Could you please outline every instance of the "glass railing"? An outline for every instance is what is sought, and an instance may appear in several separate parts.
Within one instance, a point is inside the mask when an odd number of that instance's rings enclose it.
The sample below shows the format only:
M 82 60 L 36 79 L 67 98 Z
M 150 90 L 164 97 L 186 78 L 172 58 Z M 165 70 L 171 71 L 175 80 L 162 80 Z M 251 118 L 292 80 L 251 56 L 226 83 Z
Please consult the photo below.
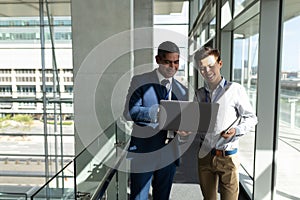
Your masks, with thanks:
M 130 130 L 126 126 L 126 124 L 118 120 L 110 126 L 79 154 L 58 173 L 53 177 L 42 187 L 31 196 L 31 199 L 107 199 L 107 196 L 112 195 L 127 195 L 127 177 L 126 173 L 118 172 L 116 169 L 118 166 L 120 159 L 124 158 L 123 148 L 125 148 L 129 138 L 125 132 Z M 117 183 L 122 179 L 122 186 Z M 118 199 L 114 197 L 113 199 Z
M 75 199 L 75 189 L 76 187 L 74 179 L 74 166 L 75 160 L 73 160 L 67 164 L 62 170 L 50 179 L 47 183 L 31 196 L 31 199 Z
M 0 200 L 11 200 L 15 199 L 22 200 L 27 200 L 27 196 L 28 197 L 26 193 L 22 193 L 16 194 L 18 193 L 12 193 L 0 192 Z

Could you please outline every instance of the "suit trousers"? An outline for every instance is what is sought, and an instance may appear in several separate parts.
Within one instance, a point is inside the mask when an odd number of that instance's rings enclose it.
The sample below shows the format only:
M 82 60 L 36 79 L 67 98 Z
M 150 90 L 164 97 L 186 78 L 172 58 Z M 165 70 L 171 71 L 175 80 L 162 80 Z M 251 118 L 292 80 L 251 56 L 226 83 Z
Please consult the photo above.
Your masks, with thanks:
M 239 174 L 238 170 L 240 163 L 237 153 L 233 155 L 223 156 L 219 156 L 209 153 L 204 157 L 198 159 L 198 171 L 201 190 L 205 200 L 217 200 L 218 190 L 220 191 L 221 200 L 238 200 L 239 190 Z
M 171 163 L 171 164 L 161 169 L 152 172 L 138 173 L 131 173 L 130 176 L 130 188 L 131 192 L 130 196 L 130 200 L 148 200 L 148 196 L 151 182 L 152 184 L 152 188 L 153 188 L 152 192 L 153 200 L 169 200 L 170 191 L 171 191 L 172 184 L 176 169 L 176 165 L 175 163 Z

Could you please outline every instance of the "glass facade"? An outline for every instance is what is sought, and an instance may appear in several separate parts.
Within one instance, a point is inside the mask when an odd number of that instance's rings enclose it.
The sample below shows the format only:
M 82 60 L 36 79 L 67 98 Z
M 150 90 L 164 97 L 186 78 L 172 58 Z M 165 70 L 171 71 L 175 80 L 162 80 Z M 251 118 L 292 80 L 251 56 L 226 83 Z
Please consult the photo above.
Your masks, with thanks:
M 256 106 L 257 88 L 258 49 L 259 30 L 256 22 L 259 21 L 259 16 L 255 17 L 233 31 L 233 48 L 232 57 L 232 81 L 237 82 L 244 86 L 250 99 L 252 105 L 255 111 Z M 242 165 L 250 176 L 253 177 L 254 146 L 255 138 L 255 133 L 250 133 L 241 138 L 240 143 L 240 152 Z
M 0 61 L 0 156 L 0 192 L 24 193 L 35 187 L 41 186 L 74 157 L 73 91 L 71 17 L 70 8 L 70 1 L 53 0 L 46 3 L 37 0 L 25 1 L 4 1 L 0 0 Z
M 283 20 L 283 32 L 281 57 L 280 86 L 279 106 L 280 112 L 279 120 L 278 124 L 279 128 L 278 141 L 278 156 L 276 178 L 276 195 L 277 199 L 299 199 L 300 195 L 299 187 L 300 183 L 299 176 L 300 178 L 300 161 L 299 163 L 300 148 L 299 141 L 300 137 L 299 133 L 300 127 L 300 117 L 299 113 L 300 105 L 299 98 L 300 84 L 300 61 L 299 57 L 300 53 L 300 44 L 299 39 L 300 30 L 297 25 L 300 23 L 300 14 L 299 16 L 300 7 L 295 5 L 294 1 L 288 0 L 284 2 L 283 13 L 284 13 Z
M 234 0 L 234 16 L 236 16 L 242 12 L 243 11 L 244 11 L 246 7 L 250 5 L 250 4 L 254 2 L 254 0 Z
M 188 20 L 189 12 L 189 1 L 184 1 L 182 2 L 178 2 L 178 4 L 181 4 L 182 9 L 179 13 L 155 14 L 154 17 L 154 30 L 165 29 L 163 30 L 170 31 L 169 34 L 174 33 L 180 35 L 178 38 L 187 38 L 184 40 L 178 40 L 174 39 L 174 42 L 179 46 L 180 50 L 180 66 L 178 71 L 175 75 L 176 79 L 186 86 L 188 85 L 187 63 L 188 61 L 187 55 L 188 43 L 187 34 L 188 36 L 188 26 L 189 18 Z M 153 55 L 157 55 L 157 48 L 160 43 L 162 38 L 158 31 L 154 33 L 153 37 L 154 41 L 154 51 Z M 159 3 L 155 1 L 154 7 L 159 7 Z M 158 12 L 155 9 L 154 12 Z M 155 60 L 152 62 L 155 63 Z
M 298 40 L 299 30 L 297 26 L 300 22 L 298 2 L 291 0 L 284 1 L 224 0 L 217 3 L 216 10 L 220 12 L 220 19 L 216 14 L 216 34 L 214 38 L 213 46 L 221 49 L 223 62 L 222 74 L 232 81 L 237 82 L 243 85 L 258 116 L 259 122 L 256 128 L 240 139 L 240 152 L 241 166 L 240 181 L 251 199 L 299 199 L 299 171 L 300 163 L 297 158 L 299 154 L 299 127 L 300 119 L 298 114 L 299 106 L 298 96 L 299 90 L 299 72 L 300 68 L 299 51 L 300 44 Z M 194 51 L 207 43 L 197 39 L 206 31 L 201 26 L 207 24 L 204 15 L 212 13 L 208 9 L 205 14 L 200 12 L 191 14 L 190 35 L 191 45 L 189 49 L 191 57 Z M 195 88 L 201 86 L 201 80 L 195 83 Z M 206 2 L 206 6 L 212 8 L 212 3 Z M 197 77 L 197 73 L 192 76 Z M 194 64 L 191 60 L 190 65 Z

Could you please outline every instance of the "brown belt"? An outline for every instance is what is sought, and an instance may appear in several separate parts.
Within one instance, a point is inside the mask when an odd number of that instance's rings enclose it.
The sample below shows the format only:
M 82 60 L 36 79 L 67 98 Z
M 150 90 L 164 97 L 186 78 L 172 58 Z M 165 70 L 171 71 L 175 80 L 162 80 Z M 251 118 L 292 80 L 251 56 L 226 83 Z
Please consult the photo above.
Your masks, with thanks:
M 222 157 L 226 156 L 236 154 L 238 150 L 237 149 L 236 147 L 235 149 L 231 150 L 223 150 L 213 149 L 211 152 L 212 155 L 219 156 L 224 156 Z

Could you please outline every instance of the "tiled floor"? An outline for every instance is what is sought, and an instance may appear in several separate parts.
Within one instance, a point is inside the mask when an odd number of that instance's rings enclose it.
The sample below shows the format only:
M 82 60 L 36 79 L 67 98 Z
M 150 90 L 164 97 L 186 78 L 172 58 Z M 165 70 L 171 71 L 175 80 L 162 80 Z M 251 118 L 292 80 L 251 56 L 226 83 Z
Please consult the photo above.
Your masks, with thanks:
M 175 183 L 177 184 L 173 184 L 171 192 L 170 200 L 182 200 L 186 199 L 191 200 L 203 200 L 203 197 L 201 193 L 200 186 L 197 184 L 181 184 Z M 240 192 L 239 200 L 248 200 L 248 199 L 242 189 Z

